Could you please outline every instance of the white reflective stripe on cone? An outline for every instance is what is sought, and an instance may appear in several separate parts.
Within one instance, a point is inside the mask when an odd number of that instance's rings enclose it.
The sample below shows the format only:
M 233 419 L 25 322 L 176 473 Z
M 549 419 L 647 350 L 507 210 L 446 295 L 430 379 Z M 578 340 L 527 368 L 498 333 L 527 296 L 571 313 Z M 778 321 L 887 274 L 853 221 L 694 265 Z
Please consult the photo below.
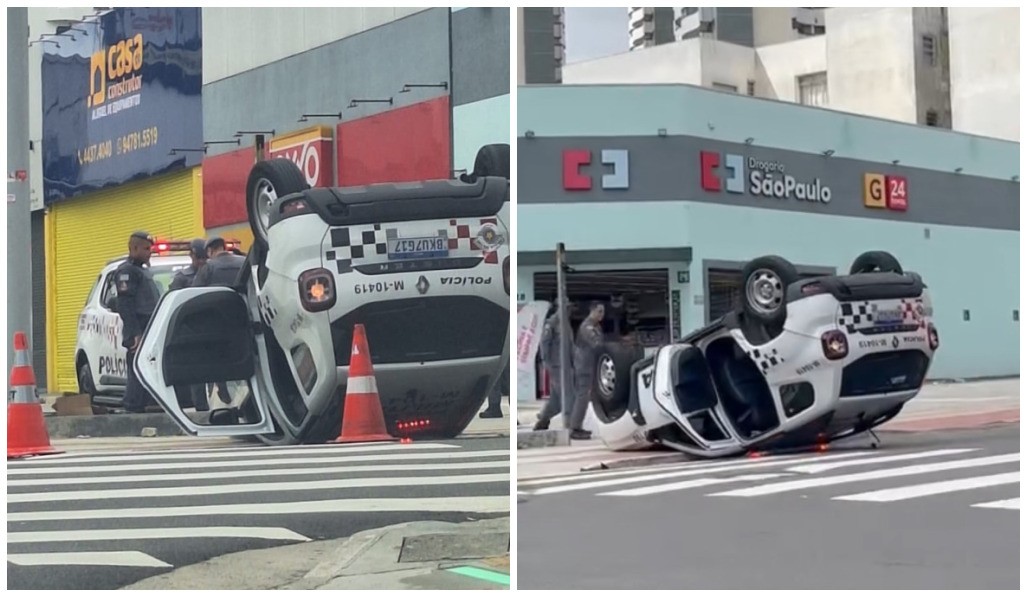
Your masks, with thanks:
M 375 376 L 363 376 L 361 377 L 352 377 L 348 379 L 346 384 L 347 388 L 347 393 L 365 394 L 378 393 Z

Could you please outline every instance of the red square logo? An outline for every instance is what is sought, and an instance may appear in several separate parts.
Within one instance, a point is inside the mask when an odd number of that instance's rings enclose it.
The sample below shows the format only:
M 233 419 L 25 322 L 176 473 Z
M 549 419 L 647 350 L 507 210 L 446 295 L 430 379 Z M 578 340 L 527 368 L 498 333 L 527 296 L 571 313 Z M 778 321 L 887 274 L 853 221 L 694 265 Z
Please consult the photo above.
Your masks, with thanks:
M 898 211 L 906 211 L 908 208 L 908 183 L 906 177 L 898 176 L 885 176 L 885 190 L 886 204 L 888 209 Z

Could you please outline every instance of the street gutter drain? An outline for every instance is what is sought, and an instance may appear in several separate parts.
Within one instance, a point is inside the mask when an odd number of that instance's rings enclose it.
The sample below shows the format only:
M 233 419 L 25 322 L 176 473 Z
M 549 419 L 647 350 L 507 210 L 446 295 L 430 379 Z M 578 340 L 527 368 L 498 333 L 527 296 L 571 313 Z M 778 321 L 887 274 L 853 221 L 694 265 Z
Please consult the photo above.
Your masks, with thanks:
M 503 556 L 509 553 L 510 541 L 509 533 L 495 532 L 474 534 L 452 533 L 427 534 L 408 537 L 404 537 L 399 558 L 399 563 L 455 560 L 474 560 L 497 556 Z

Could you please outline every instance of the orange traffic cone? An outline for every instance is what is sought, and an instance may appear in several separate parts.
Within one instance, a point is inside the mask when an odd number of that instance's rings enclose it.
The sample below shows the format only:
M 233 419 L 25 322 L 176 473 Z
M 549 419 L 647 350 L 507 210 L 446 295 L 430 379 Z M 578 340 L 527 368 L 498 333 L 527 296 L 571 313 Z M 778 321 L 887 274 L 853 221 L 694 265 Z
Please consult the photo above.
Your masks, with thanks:
M 10 386 L 13 395 L 8 406 L 8 458 L 61 453 L 52 447 L 44 420 L 41 405 L 35 395 L 36 384 L 33 370 L 29 363 L 27 335 L 23 332 L 16 332 L 14 336 L 15 364 L 11 371 Z
M 331 443 L 348 443 L 382 441 L 397 441 L 387 431 L 379 397 L 364 326 L 357 323 L 354 332 L 341 431 L 339 437 Z

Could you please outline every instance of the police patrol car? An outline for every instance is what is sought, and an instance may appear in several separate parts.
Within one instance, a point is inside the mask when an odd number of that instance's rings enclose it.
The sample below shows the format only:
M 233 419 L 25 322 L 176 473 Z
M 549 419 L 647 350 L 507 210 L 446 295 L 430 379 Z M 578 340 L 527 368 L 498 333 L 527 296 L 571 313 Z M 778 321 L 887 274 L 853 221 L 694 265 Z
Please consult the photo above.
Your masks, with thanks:
M 387 429 L 394 435 L 408 437 L 454 437 L 465 429 L 502 373 L 508 359 L 509 297 L 509 145 L 493 145 L 480 149 L 472 175 L 457 179 L 338 188 L 309 188 L 297 166 L 284 158 L 259 162 L 252 168 L 247 187 L 248 211 L 255 241 L 247 257 L 247 267 L 236 288 L 191 288 L 164 295 L 142 340 L 136 367 L 140 380 L 187 433 L 198 435 L 256 435 L 268 444 L 319 443 L 339 436 L 355 324 L 365 326 Z M 230 393 L 248 395 L 242 407 L 216 412 L 206 421 L 185 413 L 178 405 L 183 386 L 216 381 L 228 383 Z
M 749 261 L 743 272 L 743 307 L 633 363 L 615 362 L 618 354 L 605 352 L 598 357 L 598 376 L 606 375 L 613 391 L 596 393 L 593 403 L 598 421 L 598 436 L 612 449 L 636 449 L 658 444 L 701 457 L 729 456 L 756 449 L 803 446 L 829 442 L 871 430 L 897 416 L 907 402 L 919 394 L 939 342 L 926 285 L 916 273 L 903 271 L 897 260 L 888 253 L 873 250 L 856 258 L 848 274 L 800 279 L 794 265 L 775 255 Z
M 121 256 L 109 261 L 99 274 L 89 294 L 79 318 L 75 356 L 76 371 L 80 393 L 91 395 L 93 403 L 117 407 L 121 406 L 127 380 L 126 350 L 122 345 L 122 321 L 116 310 L 117 286 L 114 272 L 128 257 Z M 150 262 L 150 269 L 162 295 L 166 292 L 176 273 L 190 264 L 189 241 L 161 241 L 154 242 Z M 237 240 L 227 243 L 233 249 L 238 247 Z

